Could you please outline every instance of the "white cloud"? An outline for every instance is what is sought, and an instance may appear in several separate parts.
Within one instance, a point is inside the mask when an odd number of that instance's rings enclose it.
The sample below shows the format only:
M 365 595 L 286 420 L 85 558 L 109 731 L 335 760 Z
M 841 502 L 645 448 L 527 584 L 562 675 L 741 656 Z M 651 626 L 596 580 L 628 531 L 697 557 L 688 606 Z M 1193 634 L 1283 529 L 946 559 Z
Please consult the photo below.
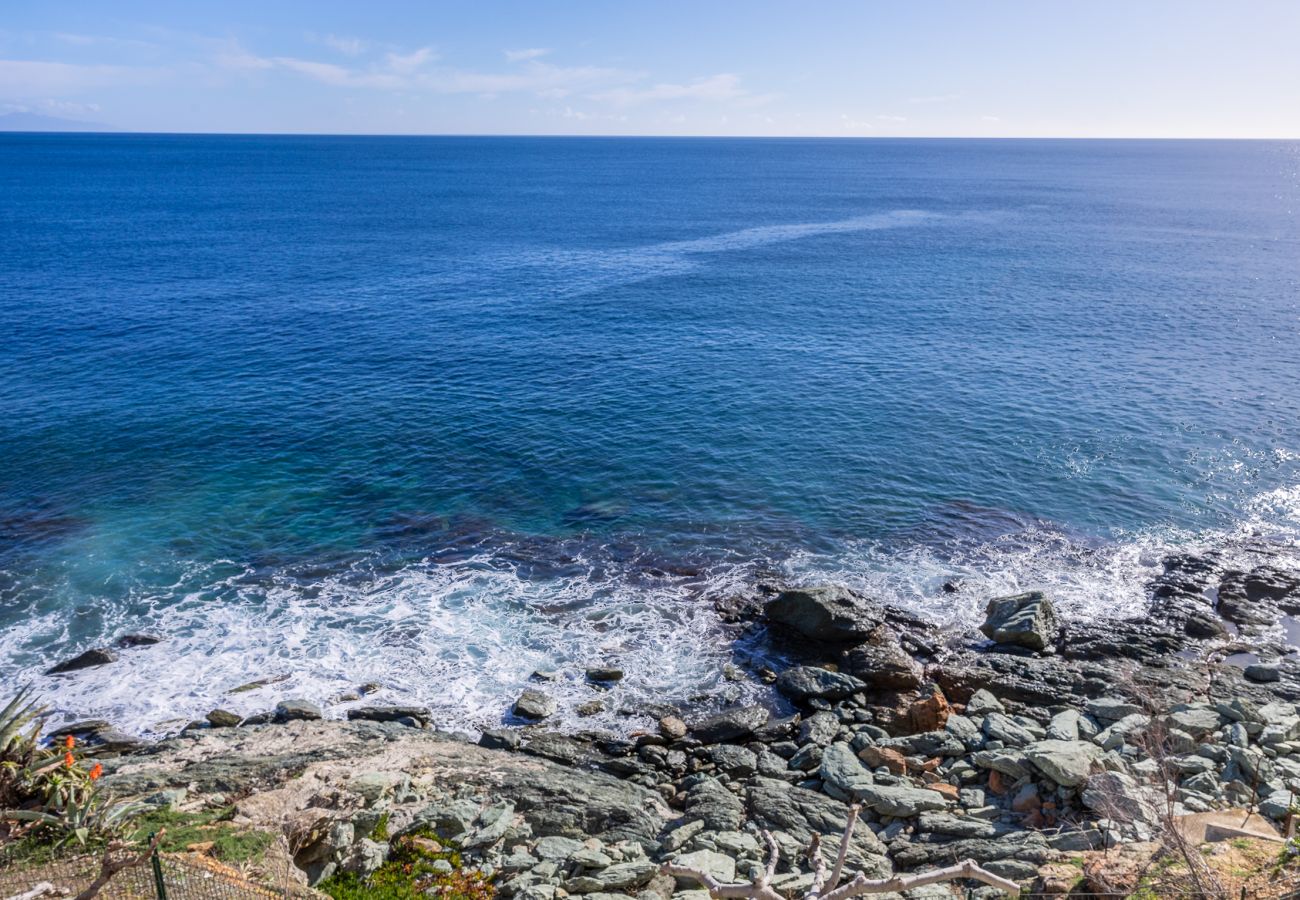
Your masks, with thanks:
M 390 53 L 386 55 L 386 68 L 392 72 L 407 75 L 414 73 L 427 64 L 437 58 L 432 48 L 426 46 L 407 54 Z
M 290 57 L 275 57 L 272 61 L 275 65 L 288 69 L 318 81 L 332 86 L 398 89 L 405 87 L 407 83 L 403 77 L 397 74 L 371 71 L 354 71 L 344 66 Z
M 239 71 L 251 71 L 271 68 L 276 64 L 272 60 L 260 57 L 250 53 L 237 45 L 233 44 L 228 49 L 218 52 L 215 58 L 216 63 L 223 68 Z
M 874 125 L 865 121 L 854 119 L 847 115 L 841 114 L 840 118 L 841 122 L 841 127 L 849 131 L 864 131 L 874 129 Z
M 344 55 L 356 57 L 369 48 L 370 42 L 357 38 L 327 34 L 319 37 L 319 42 L 331 48 Z
M 519 62 L 533 60 L 548 54 L 551 52 L 549 48 L 530 48 L 518 50 L 507 50 L 503 51 L 506 58 L 509 62 Z
M 987 122 L 998 122 L 1002 121 L 1001 117 L 997 116 L 985 115 L 981 116 L 981 120 Z
M 903 123 L 907 121 L 907 117 L 903 116 L 879 114 L 875 117 L 877 120 L 892 123 Z
M 606 101 L 619 106 L 629 106 L 647 102 L 684 99 L 715 102 L 733 100 L 750 96 L 740 85 L 738 76 L 727 72 L 706 78 L 698 79 L 688 84 L 660 83 L 647 88 L 619 88 L 593 95 L 595 99 Z

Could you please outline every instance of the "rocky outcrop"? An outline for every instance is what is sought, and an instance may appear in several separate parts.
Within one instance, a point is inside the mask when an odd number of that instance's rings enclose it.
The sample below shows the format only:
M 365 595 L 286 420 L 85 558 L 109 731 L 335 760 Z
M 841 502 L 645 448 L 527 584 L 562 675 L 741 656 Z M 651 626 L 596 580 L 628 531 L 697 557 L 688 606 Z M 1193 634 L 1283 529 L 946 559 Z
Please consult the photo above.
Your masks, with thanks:
M 841 644 L 865 640 L 884 620 L 883 611 L 843 586 L 820 586 L 784 590 L 764 606 L 764 613 L 769 621 L 812 640 Z

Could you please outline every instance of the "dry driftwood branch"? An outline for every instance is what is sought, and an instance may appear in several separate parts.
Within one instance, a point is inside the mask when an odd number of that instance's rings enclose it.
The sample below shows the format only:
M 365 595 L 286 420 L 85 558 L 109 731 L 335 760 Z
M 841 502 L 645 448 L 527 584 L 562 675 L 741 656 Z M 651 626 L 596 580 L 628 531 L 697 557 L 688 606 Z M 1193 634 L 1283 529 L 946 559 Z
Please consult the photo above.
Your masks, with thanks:
M 58 893 L 58 889 L 50 882 L 42 882 L 37 884 L 29 890 L 25 892 L 7 897 L 5 900 L 36 900 L 39 898 Z
M 930 884 L 965 878 L 979 881 L 1012 894 L 1019 893 L 1019 884 L 986 870 L 970 859 L 955 865 L 916 874 L 896 875 L 882 879 L 868 879 L 861 873 L 843 885 L 839 884 L 859 810 L 855 804 L 850 809 L 837 857 L 829 877 L 820 854 L 821 834 L 814 834 L 807 855 L 813 868 L 814 882 L 803 896 L 803 900 L 846 900 L 859 895 L 903 891 Z M 781 894 L 770 887 L 780 853 L 771 832 L 764 831 L 769 848 L 769 858 L 764 873 L 751 883 L 727 884 L 696 868 L 668 863 L 661 868 L 663 872 L 672 876 L 694 880 L 707 889 L 713 900 L 784 900 Z
M 165 831 L 161 830 L 154 835 L 147 848 L 137 855 L 123 858 L 115 861 L 111 859 L 113 851 L 120 848 L 119 844 L 110 845 L 104 856 L 99 874 L 91 884 L 74 898 L 74 900 L 92 900 L 115 875 L 123 870 L 146 862 L 155 851 Z

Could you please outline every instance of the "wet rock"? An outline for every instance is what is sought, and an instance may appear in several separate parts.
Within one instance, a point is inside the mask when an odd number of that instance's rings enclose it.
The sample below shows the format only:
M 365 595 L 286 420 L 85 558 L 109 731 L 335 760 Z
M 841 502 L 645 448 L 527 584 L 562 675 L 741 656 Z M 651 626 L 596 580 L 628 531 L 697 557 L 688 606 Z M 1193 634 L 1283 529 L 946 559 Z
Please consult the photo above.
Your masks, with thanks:
M 605 666 L 587 668 L 585 673 L 587 680 L 598 683 L 610 683 L 622 680 L 624 676 L 624 670 L 615 667 Z
M 728 709 L 694 722 L 689 726 L 690 732 L 699 740 L 705 743 L 717 743 L 725 741 L 732 741 L 748 737 L 767 722 L 770 714 L 766 709 L 756 706 L 747 706 Z
M 566 765 L 571 766 L 580 761 L 584 754 L 584 746 L 572 738 L 556 733 L 543 733 L 531 736 L 522 749 L 525 753 L 544 758 Z
M 798 734 L 798 739 L 800 744 L 813 744 L 819 746 L 827 746 L 839 733 L 842 725 L 834 714 L 823 711 L 814 714 L 802 722 Z
M 777 678 L 776 689 L 794 701 L 802 701 L 812 698 L 835 700 L 843 699 L 860 690 L 864 687 L 863 683 L 854 677 L 822 668 L 809 666 L 796 666 L 785 671 Z
M 113 651 L 106 648 L 95 648 L 86 651 L 74 657 L 59 663 L 47 670 L 45 674 L 50 675 L 60 674 L 108 664 L 118 661 L 119 656 Z
M 48 738 L 57 739 L 72 735 L 80 738 L 103 731 L 109 730 L 113 727 L 108 720 L 100 719 L 90 719 L 88 720 L 80 720 L 60 727 L 47 733 Z
M 161 642 L 162 638 L 154 635 L 139 633 L 131 633 L 120 636 L 115 643 L 118 648 L 125 649 L 136 647 L 153 645 Z
M 296 698 L 283 701 L 277 704 L 274 715 L 277 721 L 286 722 L 304 720 L 318 720 L 322 718 L 322 713 L 319 707 L 305 699 Z
M 415 721 L 425 726 L 431 721 L 431 711 L 426 707 L 389 705 L 391 706 L 370 706 L 348 710 L 346 715 L 349 720 L 357 721 L 400 722 L 405 719 Z
M 555 713 L 558 709 L 557 701 L 540 691 L 532 689 L 526 689 L 517 699 L 512 709 L 513 714 L 523 719 L 539 720 L 547 718 Z
M 589 717 L 597 715 L 603 711 L 605 707 L 603 702 L 599 700 L 591 700 L 578 705 L 575 710 L 578 716 L 583 717 Z
M 832 643 L 854 643 L 866 639 L 883 621 L 881 611 L 846 588 L 838 586 L 821 586 L 785 590 L 766 604 L 764 611 L 769 621 L 788 628 L 807 638 Z
M 998 643 L 1020 645 L 1039 652 L 1051 650 L 1061 627 L 1052 604 L 1041 591 L 1031 591 L 1022 594 L 991 599 L 986 608 L 986 620 L 980 630 L 990 639 Z
M 1243 673 L 1245 678 L 1256 683 L 1269 683 L 1281 681 L 1281 673 L 1277 665 L 1257 663 L 1246 666 Z

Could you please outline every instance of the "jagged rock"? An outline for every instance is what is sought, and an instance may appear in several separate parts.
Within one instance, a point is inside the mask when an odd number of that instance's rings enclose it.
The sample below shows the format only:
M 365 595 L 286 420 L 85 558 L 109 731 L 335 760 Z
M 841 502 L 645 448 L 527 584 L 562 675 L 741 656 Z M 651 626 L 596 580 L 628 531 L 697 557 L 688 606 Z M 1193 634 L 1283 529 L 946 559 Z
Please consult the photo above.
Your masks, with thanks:
M 713 831 L 738 830 L 743 824 L 744 808 L 739 798 L 714 778 L 703 777 L 687 791 L 685 803 L 685 812 L 688 819 L 697 819 L 703 822 L 707 829 Z
M 1014 831 L 999 838 L 985 839 L 961 839 L 949 841 L 913 842 L 891 849 L 891 854 L 899 868 L 909 869 L 950 864 L 969 857 L 984 865 L 1010 860 L 1039 865 L 1048 860 L 1052 854 L 1045 837 L 1040 831 Z
M 847 819 L 847 806 L 825 795 L 790 785 L 774 779 L 754 778 L 746 794 L 749 815 L 757 826 L 787 835 L 790 841 L 781 844 L 782 857 L 788 861 L 806 849 L 814 832 L 823 834 L 822 851 L 829 864 L 833 862 Z M 882 843 L 869 829 L 859 826 L 854 832 L 846 858 L 846 866 L 852 871 L 863 871 L 870 877 L 882 877 L 892 872 Z
M 822 668 L 809 666 L 796 666 L 781 673 L 776 682 L 776 689 L 794 701 L 803 701 L 813 697 L 831 700 L 840 700 L 862 689 L 865 685 L 856 678 Z
M 589 681 L 600 683 L 607 683 L 619 681 L 625 676 L 623 670 L 615 667 L 606 666 L 588 668 L 585 673 L 586 677 Z
M 524 719 L 539 720 L 547 718 L 554 714 L 558 709 L 558 704 L 554 699 L 542 692 L 534 689 L 525 689 L 513 705 L 512 711 L 514 715 Z
M 1256 663 L 1246 666 L 1243 673 L 1245 678 L 1257 683 L 1270 683 L 1280 681 L 1281 673 L 1277 665 Z
M 59 663 L 47 670 L 45 675 L 55 675 L 108 664 L 118 661 L 119 656 L 113 651 L 106 648 L 92 648 L 72 658 Z
M 880 814 L 901 817 L 911 817 L 925 811 L 946 809 L 948 800 L 940 792 L 903 785 L 865 785 L 854 789 L 854 795 L 865 806 Z
M 826 746 L 838 735 L 841 726 L 837 717 L 827 712 L 819 712 L 812 715 L 801 724 L 799 732 L 799 740 L 801 744 L 814 744 L 818 746 Z
M 987 739 L 1001 741 L 1008 746 L 1017 747 L 1025 746 L 1035 740 L 1035 736 L 1028 730 L 1005 715 L 1000 713 L 989 713 L 984 720 L 982 730 Z
M 810 639 L 834 643 L 854 643 L 868 638 L 874 629 L 884 621 L 881 611 L 847 589 L 838 585 L 784 590 L 766 605 L 763 612 L 771 622 L 785 626 Z
M 931 685 L 925 695 L 911 704 L 908 709 L 908 725 L 913 732 L 931 732 L 944 728 L 951 713 L 951 709 L 942 691 L 935 686 Z
M 1031 764 L 1045 776 L 1056 784 L 1068 787 L 1078 787 L 1085 783 L 1102 751 L 1094 744 L 1077 741 L 1043 740 L 1028 745 L 1025 749 L 1025 754 Z
M 122 649 L 137 647 L 154 645 L 162 642 L 162 638 L 154 635 L 139 633 L 130 633 L 120 636 L 115 642 L 116 646 Z
M 845 666 L 848 672 L 864 682 L 873 690 L 914 690 L 920 686 L 923 674 L 921 666 L 904 650 L 891 628 L 881 625 L 872 630 L 864 642 L 848 651 L 845 656 Z
M 1158 799 L 1152 790 L 1140 785 L 1129 775 L 1122 772 L 1105 771 L 1090 775 L 1081 797 L 1084 806 L 1101 816 L 1127 822 L 1155 823 L 1158 817 Z
M 980 629 L 986 636 L 997 643 L 1017 644 L 1039 652 L 1050 650 L 1053 646 L 1060 627 L 1053 605 L 1041 591 L 1031 591 L 1017 595 L 991 599 L 986 608 L 986 620 Z
M 728 709 L 689 724 L 690 730 L 697 739 L 705 743 L 715 743 L 734 740 L 747 737 L 767 722 L 770 714 L 766 709 L 756 706 L 747 706 Z
M 595 872 L 590 872 L 570 879 L 563 885 L 569 893 L 588 894 L 622 891 L 642 886 L 651 880 L 659 870 L 659 866 L 647 860 L 641 860 L 613 865 Z
M 908 766 L 906 758 L 903 753 L 896 749 L 874 745 L 868 745 L 859 752 L 858 757 L 871 769 L 886 767 L 892 774 L 901 775 L 906 773 Z
M 1046 737 L 1052 740 L 1072 742 L 1079 740 L 1079 731 L 1080 715 L 1078 711 L 1070 709 L 1054 715 L 1047 726 Z
M 239 725 L 242 719 L 238 714 L 222 709 L 214 709 L 205 716 L 207 722 L 214 728 L 234 727 Z
M 517 750 L 521 743 L 521 734 L 515 729 L 489 729 L 482 732 L 478 742 L 479 746 L 490 749 Z
M 743 747 L 733 745 L 721 744 L 709 748 L 709 759 L 723 772 L 733 778 L 746 778 L 754 774 L 757 770 L 757 756 L 749 750 Z

